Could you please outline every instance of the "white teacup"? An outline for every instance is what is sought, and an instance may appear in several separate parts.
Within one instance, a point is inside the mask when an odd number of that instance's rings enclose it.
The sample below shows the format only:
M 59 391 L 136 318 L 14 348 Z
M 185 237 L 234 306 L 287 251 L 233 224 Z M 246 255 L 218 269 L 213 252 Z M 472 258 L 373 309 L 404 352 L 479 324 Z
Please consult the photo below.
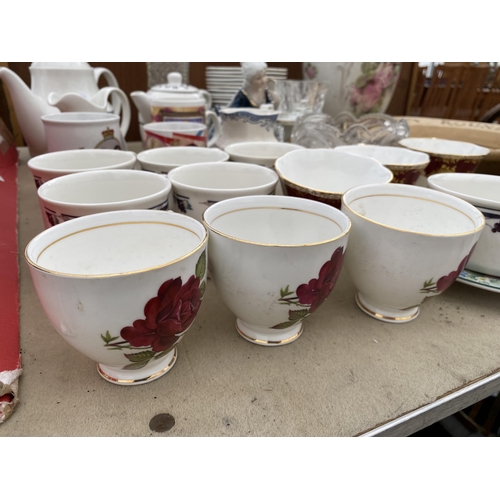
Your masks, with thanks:
M 25 256 L 37 295 L 48 318 L 59 334 L 81 353 L 98 363 L 98 371 L 102 377 L 111 382 L 123 385 L 135 385 L 149 382 L 167 373 L 177 360 L 177 345 L 196 318 L 206 287 L 206 256 L 207 234 L 203 225 L 191 218 L 176 213 L 151 210 L 128 210 L 89 215 L 50 228 L 37 235 L 26 247 Z
M 477 244 L 475 249 L 468 262 L 466 268 L 470 270 L 494 276 L 500 278 L 500 177 L 495 175 L 464 173 L 444 173 L 431 175 L 427 180 L 430 188 L 456 196 L 474 205 L 485 217 L 486 225 Z
M 266 346 L 285 345 L 297 339 L 303 330 L 302 321 L 314 312 L 327 298 L 334 286 L 340 273 L 351 223 L 348 218 L 337 209 L 323 203 L 299 198 L 279 196 L 247 196 L 223 201 L 210 207 L 204 214 L 204 221 L 209 231 L 209 271 L 223 300 L 236 317 L 236 329 L 247 341 Z
M 130 122 L 130 115 L 126 122 L 124 117 L 120 125 L 120 116 L 112 113 L 74 112 L 65 112 L 42 116 L 47 143 L 48 152 L 79 149 L 127 149 L 125 138 Z
M 187 146 L 185 147 L 180 146 L 173 148 L 169 147 L 155 148 L 143 151 L 139 153 L 137 158 L 143 170 L 145 170 L 167 175 L 173 169 L 180 166 L 197 163 L 225 161 L 229 159 L 229 154 L 217 148 L 196 148 Z
M 141 209 L 160 210 L 167 210 L 171 184 L 167 177 L 155 173 L 131 170 L 118 170 L 114 171 L 98 171 L 77 173 L 53 179 L 43 184 L 37 191 L 45 227 L 50 227 L 75 218 L 97 213 L 121 210 Z
M 229 153 L 232 162 L 240 162 L 251 163 L 273 168 L 277 159 L 292 151 L 305 148 L 299 145 L 285 142 L 244 142 L 231 144 L 225 148 L 226 153 Z
M 419 307 L 424 299 L 438 295 L 452 285 L 465 266 L 485 225 L 484 217 L 475 207 L 459 198 L 426 188 L 402 184 L 373 184 L 353 188 L 344 194 L 342 200 L 342 210 L 350 219 L 352 223 L 349 248 L 346 254 L 346 266 L 357 289 L 356 301 L 361 310 L 372 317 L 384 321 L 395 323 L 409 322 L 419 315 Z
M 27 163 L 34 178 L 37 188 L 46 182 L 54 178 L 80 172 L 99 170 L 132 169 L 135 167 L 137 156 L 134 152 L 128 151 L 112 150 L 78 149 L 44 154 L 30 158 Z
M 210 206 L 217 202 L 231 198 L 254 195 L 274 195 L 278 181 L 278 176 L 273 170 L 260 166 L 246 163 L 226 162 L 210 162 L 181 166 L 169 172 L 169 178 L 172 183 L 172 191 L 175 202 L 174 207 L 175 211 L 189 215 L 202 222 L 202 213 Z
M 220 127 L 214 130 L 213 138 L 207 139 L 207 125 L 194 122 L 179 122 L 156 122 L 145 124 L 144 128 L 146 140 L 146 149 L 150 149 L 160 147 L 186 146 L 209 147 L 214 145 L 220 135 Z

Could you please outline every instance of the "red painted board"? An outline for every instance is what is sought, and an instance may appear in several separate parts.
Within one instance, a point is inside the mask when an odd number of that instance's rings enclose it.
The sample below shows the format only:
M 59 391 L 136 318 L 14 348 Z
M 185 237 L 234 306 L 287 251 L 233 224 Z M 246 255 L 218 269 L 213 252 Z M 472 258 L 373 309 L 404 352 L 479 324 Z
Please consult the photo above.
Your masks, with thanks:
M 18 380 L 21 370 L 19 327 L 19 275 L 18 252 L 18 232 L 17 225 L 18 217 L 17 150 L 13 144 L 13 140 L 4 123 L 0 121 L 0 422 L 5 421 L 11 414 L 18 401 Z

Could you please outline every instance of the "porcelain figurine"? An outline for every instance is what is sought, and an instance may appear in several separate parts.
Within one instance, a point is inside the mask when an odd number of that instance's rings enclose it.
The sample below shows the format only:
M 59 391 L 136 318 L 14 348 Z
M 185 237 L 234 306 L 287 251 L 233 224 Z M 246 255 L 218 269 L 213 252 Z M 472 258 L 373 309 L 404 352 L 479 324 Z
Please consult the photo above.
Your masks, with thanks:
M 276 108 L 278 104 L 278 97 L 268 86 L 271 80 L 267 76 L 267 64 L 264 62 L 242 62 L 241 65 L 244 81 L 243 86 L 234 97 L 229 106 L 230 107 L 245 108 L 249 107 L 258 108 L 266 104 L 273 104 Z

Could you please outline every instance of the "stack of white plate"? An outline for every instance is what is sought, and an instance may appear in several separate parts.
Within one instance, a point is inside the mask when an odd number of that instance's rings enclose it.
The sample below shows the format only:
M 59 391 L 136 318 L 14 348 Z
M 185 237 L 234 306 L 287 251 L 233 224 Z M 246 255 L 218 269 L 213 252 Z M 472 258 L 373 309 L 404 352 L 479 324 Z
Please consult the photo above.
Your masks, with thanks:
M 222 106 L 227 106 L 231 101 L 234 96 L 243 85 L 243 80 L 242 71 L 240 66 L 206 66 L 206 90 L 211 94 L 213 105 Z M 267 67 L 267 76 L 277 80 L 286 80 L 288 75 L 288 68 L 277 68 Z

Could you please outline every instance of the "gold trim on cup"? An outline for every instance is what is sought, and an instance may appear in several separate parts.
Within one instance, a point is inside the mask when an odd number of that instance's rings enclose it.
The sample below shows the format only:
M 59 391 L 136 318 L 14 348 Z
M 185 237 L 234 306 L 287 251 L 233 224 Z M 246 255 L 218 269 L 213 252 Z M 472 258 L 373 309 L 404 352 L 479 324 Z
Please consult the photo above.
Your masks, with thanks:
M 393 317 L 380 314 L 375 312 L 371 310 L 363 304 L 359 296 L 359 291 L 356 295 L 356 302 L 362 310 L 363 310 L 368 314 L 379 319 L 397 322 L 405 322 L 415 318 L 419 313 L 419 308 L 417 305 L 417 311 L 413 314 L 409 316 L 403 317 Z
M 467 235 L 476 233 L 485 226 L 485 219 L 481 212 L 474 207 L 473 208 L 482 216 L 482 224 L 473 230 L 465 232 L 452 234 L 446 233 L 427 233 L 407 230 L 392 226 L 373 220 L 354 211 L 345 200 L 342 196 L 342 204 L 351 212 L 360 218 L 385 228 L 401 232 L 426 236 L 437 237 L 454 237 Z M 382 196 L 387 196 L 416 199 L 428 202 L 439 204 L 451 209 L 455 210 L 469 219 L 474 225 L 474 220 L 464 212 L 456 208 L 439 201 L 409 195 L 391 194 L 384 194 L 374 194 L 361 196 L 351 201 L 352 203 L 361 199 Z
M 263 345 L 270 346 L 284 345 L 292 342 L 298 338 L 302 334 L 303 330 L 303 323 L 300 324 L 300 330 L 292 336 L 286 339 L 273 341 L 271 340 L 262 340 L 254 338 L 242 332 L 238 325 L 236 320 L 235 326 L 238 333 L 244 338 L 249 341 L 254 343 Z
M 351 222 L 348 218 L 348 225 L 346 230 L 334 238 L 327 240 L 312 243 L 296 244 L 275 244 L 255 242 L 234 237 L 216 229 L 209 223 L 205 219 L 205 213 L 203 213 L 202 218 L 203 222 L 208 229 L 219 235 L 228 239 L 248 244 L 267 247 L 292 248 L 315 246 L 332 242 L 340 239 L 348 233 L 351 227 Z M 326 216 L 317 213 L 295 208 L 283 207 L 273 207 L 259 206 L 257 207 L 251 207 L 232 210 L 219 215 L 212 222 L 223 216 L 233 213 L 248 210 L 268 209 L 283 210 L 287 210 L 310 214 L 313 215 L 324 218 L 338 226 L 342 232 L 342 228 L 338 222 Z
M 343 192 L 325 191 L 308 186 L 303 185 L 291 180 L 282 173 L 276 161 L 275 165 L 275 169 L 280 178 L 284 181 L 289 183 L 290 185 L 299 187 L 308 192 L 312 194 L 317 193 L 321 196 L 322 195 L 327 195 L 322 197 L 333 196 L 337 196 L 341 197 L 347 190 Z M 389 168 L 382 164 L 378 160 L 374 160 L 379 162 L 381 166 L 385 168 L 390 172 L 391 176 L 387 183 L 391 183 L 394 178 L 394 174 Z
M 175 363 L 177 359 L 177 347 L 174 347 L 174 352 L 173 356 L 168 365 L 163 368 L 159 371 L 147 377 L 140 379 L 117 379 L 108 375 L 103 371 L 97 362 L 97 369 L 100 375 L 104 378 L 114 383 L 126 385 L 130 385 L 142 383 L 151 381 L 163 375 L 172 368 Z
M 33 261 L 28 255 L 28 250 L 33 240 L 27 245 L 24 254 L 26 260 L 30 266 L 51 275 L 81 278 L 96 278 L 96 279 L 130 275 L 137 274 L 169 266 L 182 260 L 194 254 L 203 247 L 208 238 L 208 232 L 206 232 L 204 237 L 198 246 L 193 250 L 179 258 L 153 267 L 119 273 L 105 274 L 77 274 L 54 271 L 43 267 Z M 106 227 L 131 224 L 155 224 L 171 226 L 180 228 L 192 233 L 197 237 L 200 236 L 193 231 L 183 226 L 166 222 L 152 221 L 128 221 L 126 222 L 119 222 L 92 227 L 79 230 L 64 236 L 52 242 L 48 245 L 38 254 L 37 259 L 49 248 L 59 242 L 74 235 L 85 232 Z

